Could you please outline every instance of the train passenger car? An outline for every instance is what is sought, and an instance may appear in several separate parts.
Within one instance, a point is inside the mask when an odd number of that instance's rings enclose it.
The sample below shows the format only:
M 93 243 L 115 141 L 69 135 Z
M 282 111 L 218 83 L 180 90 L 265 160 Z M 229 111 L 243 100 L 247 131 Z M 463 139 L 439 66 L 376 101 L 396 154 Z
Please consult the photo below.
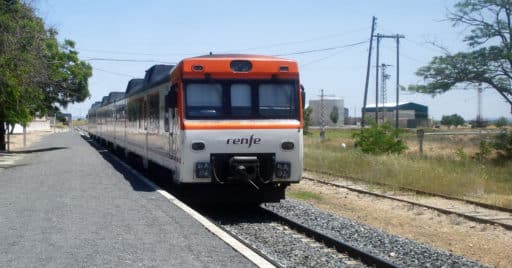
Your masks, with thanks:
M 118 106 L 106 102 L 97 107 L 90 107 L 89 116 L 96 115 L 95 120 L 90 120 L 89 132 L 93 135 L 123 149 L 128 154 L 134 154 L 141 157 L 144 166 L 154 163 L 169 170 L 170 177 L 183 192 L 183 196 L 198 199 L 225 198 L 234 202 L 241 201 L 263 202 L 278 201 L 284 197 L 285 188 L 291 183 L 299 182 L 302 174 L 303 160 L 303 122 L 302 113 L 304 98 L 299 82 L 298 64 L 294 61 L 274 57 L 250 55 L 207 55 L 183 60 L 176 66 L 157 65 L 148 70 L 144 80 L 131 80 L 123 99 L 117 100 Z

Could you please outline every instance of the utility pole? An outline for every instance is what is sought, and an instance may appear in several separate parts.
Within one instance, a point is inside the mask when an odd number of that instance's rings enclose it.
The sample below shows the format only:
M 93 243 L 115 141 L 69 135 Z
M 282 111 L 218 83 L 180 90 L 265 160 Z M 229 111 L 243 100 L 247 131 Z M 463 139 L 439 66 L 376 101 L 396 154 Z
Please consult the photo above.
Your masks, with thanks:
M 395 108 L 396 112 L 395 119 L 395 127 L 398 128 L 399 112 L 399 92 L 400 88 L 399 83 L 399 42 L 400 38 L 405 38 L 405 36 L 403 35 L 398 34 L 394 35 L 388 35 L 378 34 L 376 35 L 377 39 L 377 72 L 378 70 L 378 63 L 379 47 L 379 43 L 381 38 L 387 38 L 396 39 L 396 52 L 397 50 L 396 57 L 396 104 Z M 376 103 L 376 118 L 378 115 L 378 107 Z M 377 76 L 376 85 L 378 85 L 378 74 Z
M 336 97 L 333 95 L 325 95 L 323 89 L 321 89 L 321 95 L 319 95 L 321 99 L 320 98 L 321 103 L 320 112 L 321 112 L 320 117 L 320 136 L 321 140 L 324 140 L 325 138 L 325 129 L 326 125 L 325 116 L 325 105 L 324 101 L 325 97 L 329 96 L 332 97 Z
M 478 86 L 478 96 L 477 113 L 477 119 L 476 121 L 477 127 L 481 127 L 483 126 L 482 119 L 482 87 L 480 83 Z
M 320 130 L 320 136 L 321 140 L 324 140 L 325 138 L 325 114 L 324 97 L 324 91 L 325 90 L 321 89 L 321 96 L 320 94 L 321 100 L 321 106 L 320 123 L 321 123 Z
M 399 61 L 399 42 L 400 38 L 405 38 L 405 36 L 397 34 L 396 35 L 396 83 L 396 98 L 395 117 L 395 128 L 397 128 L 398 130 L 399 124 L 399 93 L 400 89 L 399 82 L 399 72 L 400 68 Z
M 381 80 L 381 95 L 382 111 L 382 115 L 383 121 L 385 120 L 386 116 L 386 106 L 385 106 L 387 102 L 387 81 L 390 77 L 390 75 L 386 73 L 386 71 L 387 67 L 391 66 L 384 63 L 382 63 L 381 66 L 382 71 Z
M 386 73 L 387 67 L 388 67 L 392 66 L 384 63 L 382 63 L 381 66 L 382 71 L 381 80 L 381 102 L 384 108 L 384 104 L 387 103 L 387 81 L 390 77 L 390 75 Z
M 368 53 L 367 68 L 365 84 L 364 95 L 364 99 L 361 117 L 361 127 L 364 127 L 365 119 L 365 113 L 367 101 L 368 90 L 370 71 L 371 61 L 371 57 L 373 41 L 374 33 L 376 25 L 376 19 L 377 19 L 374 15 L 372 18 L 372 27 L 370 37 L 370 41 Z
M 376 91 L 375 98 L 375 121 L 378 126 L 378 117 L 379 113 L 378 110 L 379 104 L 378 106 L 379 98 L 379 60 L 380 44 L 381 34 L 377 34 L 376 36 L 377 40 L 376 55 L 376 88 L 375 93 Z

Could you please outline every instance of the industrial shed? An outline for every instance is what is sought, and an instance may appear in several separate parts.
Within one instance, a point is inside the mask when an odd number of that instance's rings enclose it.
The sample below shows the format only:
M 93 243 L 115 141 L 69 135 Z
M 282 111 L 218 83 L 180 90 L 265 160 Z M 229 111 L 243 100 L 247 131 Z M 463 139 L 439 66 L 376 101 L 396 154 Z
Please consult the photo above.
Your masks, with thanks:
M 398 104 L 399 114 L 399 126 L 409 128 L 424 127 L 428 126 L 428 106 L 427 106 L 412 102 L 403 102 Z M 367 118 L 375 118 L 376 109 L 378 109 L 378 116 L 379 122 L 390 121 L 394 126 L 396 118 L 396 103 L 386 103 L 382 104 L 379 104 L 377 108 L 375 104 L 369 104 L 364 111 Z

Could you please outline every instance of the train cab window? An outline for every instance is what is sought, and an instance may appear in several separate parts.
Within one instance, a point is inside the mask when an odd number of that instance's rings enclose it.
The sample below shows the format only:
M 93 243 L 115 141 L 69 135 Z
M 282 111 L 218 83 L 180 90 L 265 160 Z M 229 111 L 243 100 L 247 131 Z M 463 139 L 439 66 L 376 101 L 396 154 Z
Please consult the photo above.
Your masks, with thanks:
M 234 115 L 249 115 L 252 113 L 251 86 L 247 84 L 232 84 L 230 88 L 231 106 L 231 113 Z
M 260 84 L 258 89 L 259 107 L 259 114 L 266 117 L 284 117 L 288 118 L 293 115 L 297 114 L 296 97 L 295 91 L 292 84 Z
M 210 117 L 217 117 L 222 114 L 223 108 L 223 89 L 221 84 L 215 83 L 191 83 L 186 86 L 186 98 L 187 112 L 188 116 L 193 117 L 207 118 Z

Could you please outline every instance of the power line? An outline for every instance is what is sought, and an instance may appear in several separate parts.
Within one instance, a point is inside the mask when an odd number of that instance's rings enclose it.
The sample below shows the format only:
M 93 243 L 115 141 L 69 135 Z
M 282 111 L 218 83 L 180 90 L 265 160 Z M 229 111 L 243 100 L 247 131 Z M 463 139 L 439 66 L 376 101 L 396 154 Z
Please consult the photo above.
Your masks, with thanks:
M 339 49 L 344 48 L 351 47 L 367 43 L 369 41 L 367 40 L 359 42 L 350 44 L 339 46 L 330 47 L 318 49 L 309 50 L 292 52 L 291 53 L 279 54 L 271 55 L 274 56 L 284 56 L 297 55 L 313 53 L 327 51 Z
M 177 63 L 175 62 L 169 62 L 156 60 L 150 59 L 128 59 L 110 58 L 90 58 L 86 59 L 82 59 L 85 61 L 103 61 L 122 62 L 151 62 L 156 63 L 173 64 L 173 65 Z
M 399 53 L 406 58 L 412 61 L 420 63 L 425 64 L 426 61 L 421 60 L 408 55 L 403 53 L 404 52 Z M 389 47 L 383 46 L 381 46 L 385 49 L 389 51 L 393 51 L 394 52 L 395 50 Z M 404 40 L 406 40 L 405 38 Z
M 115 54 L 134 55 L 151 56 L 155 56 L 174 55 L 195 55 L 198 53 L 189 53 L 191 52 L 183 53 L 173 53 L 159 54 L 140 52 L 120 51 L 111 50 L 95 49 L 90 49 L 84 48 L 86 49 L 80 49 L 80 51 L 91 52 L 104 53 Z
M 330 54 L 326 56 L 315 59 L 300 65 L 302 68 L 321 61 L 329 59 L 344 52 L 346 52 L 346 50 L 341 50 L 343 51 L 338 51 Z
M 269 44 L 240 50 L 236 50 L 239 51 L 257 50 L 276 47 L 289 45 L 296 44 L 300 44 L 315 41 L 327 39 L 342 36 L 353 33 L 362 31 L 367 29 L 367 27 L 359 28 L 340 33 L 326 35 L 300 40 Z M 197 55 L 204 54 L 204 52 L 195 53 L 191 52 L 181 53 L 172 53 L 158 54 L 142 52 L 124 51 L 99 49 L 83 48 L 79 51 L 94 52 L 103 53 L 118 54 L 133 55 L 152 56 L 175 55 Z
M 239 50 L 240 51 L 256 50 L 270 48 L 294 44 L 300 44 L 315 41 L 332 38 L 333 37 L 337 37 L 346 35 L 351 33 L 363 31 L 368 29 L 368 27 L 364 27 L 356 29 L 345 32 L 334 34 L 332 34 L 301 40 L 284 42 L 272 44 L 256 47 Z
M 110 71 L 94 67 L 93 68 L 93 69 L 99 71 L 115 75 L 123 76 L 133 78 L 135 78 L 135 76 L 127 74 L 115 72 Z

